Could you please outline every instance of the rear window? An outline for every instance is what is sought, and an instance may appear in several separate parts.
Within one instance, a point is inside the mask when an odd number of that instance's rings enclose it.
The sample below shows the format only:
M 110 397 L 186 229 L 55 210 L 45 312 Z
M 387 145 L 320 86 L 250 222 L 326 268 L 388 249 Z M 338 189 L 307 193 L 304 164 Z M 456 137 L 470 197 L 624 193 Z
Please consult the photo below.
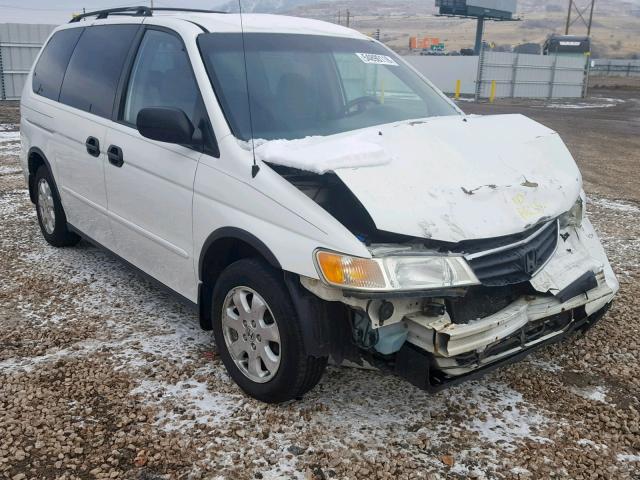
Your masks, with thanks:
M 82 28 L 73 28 L 56 32 L 51 38 L 45 47 L 34 70 L 32 81 L 32 90 L 37 94 L 53 100 L 58 100 L 63 79 L 68 63 L 79 37 L 84 29 Z
M 111 117 L 118 84 L 124 63 L 139 26 L 135 25 L 106 25 L 86 28 L 77 45 L 67 68 L 59 98 L 61 102 L 73 107 L 107 118 Z

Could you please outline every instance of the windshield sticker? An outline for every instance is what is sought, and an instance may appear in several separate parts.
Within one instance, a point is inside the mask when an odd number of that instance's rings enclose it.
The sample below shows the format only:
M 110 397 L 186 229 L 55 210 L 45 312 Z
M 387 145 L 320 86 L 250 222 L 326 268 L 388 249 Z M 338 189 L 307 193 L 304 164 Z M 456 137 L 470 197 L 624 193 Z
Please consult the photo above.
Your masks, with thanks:
M 399 66 L 391 57 L 384 55 L 368 53 L 355 53 L 364 63 L 369 64 L 389 65 L 394 66 Z

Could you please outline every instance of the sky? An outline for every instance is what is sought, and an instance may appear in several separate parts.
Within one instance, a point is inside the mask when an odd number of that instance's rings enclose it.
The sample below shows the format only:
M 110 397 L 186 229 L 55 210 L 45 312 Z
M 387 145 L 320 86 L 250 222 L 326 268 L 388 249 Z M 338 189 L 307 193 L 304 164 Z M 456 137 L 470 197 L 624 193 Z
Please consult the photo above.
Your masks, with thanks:
M 65 23 L 70 19 L 72 14 L 82 12 L 83 7 L 88 11 L 131 5 L 149 5 L 151 0 L 55 0 L 0 0 L 0 23 L 29 23 L 58 24 Z M 158 7 L 179 5 L 186 8 L 196 8 L 211 9 L 226 2 L 222 0 L 179 0 L 154 0 L 154 5 Z

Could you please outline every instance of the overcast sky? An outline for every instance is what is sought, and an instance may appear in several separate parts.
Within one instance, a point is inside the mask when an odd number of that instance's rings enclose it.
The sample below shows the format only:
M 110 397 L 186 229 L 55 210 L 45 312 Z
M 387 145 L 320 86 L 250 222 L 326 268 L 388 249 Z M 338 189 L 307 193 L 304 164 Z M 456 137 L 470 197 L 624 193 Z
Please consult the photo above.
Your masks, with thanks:
M 133 0 L 129 2 L 124 0 L 0 0 L 0 23 L 33 23 L 58 24 L 67 22 L 73 13 L 82 13 L 83 6 L 88 11 L 129 5 L 149 5 L 151 0 Z M 225 2 L 224 0 L 154 0 L 155 6 L 177 6 L 195 8 L 211 9 Z

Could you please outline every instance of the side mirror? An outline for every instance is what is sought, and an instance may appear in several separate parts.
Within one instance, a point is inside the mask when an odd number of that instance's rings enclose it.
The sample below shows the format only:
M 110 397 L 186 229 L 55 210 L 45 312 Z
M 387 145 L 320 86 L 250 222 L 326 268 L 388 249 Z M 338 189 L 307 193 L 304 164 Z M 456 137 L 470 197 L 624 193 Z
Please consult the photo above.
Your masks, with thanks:
M 194 127 L 193 125 L 183 110 L 176 108 L 158 107 L 142 108 L 137 115 L 136 126 L 141 135 L 150 139 L 173 144 L 189 145 L 193 144 Z

